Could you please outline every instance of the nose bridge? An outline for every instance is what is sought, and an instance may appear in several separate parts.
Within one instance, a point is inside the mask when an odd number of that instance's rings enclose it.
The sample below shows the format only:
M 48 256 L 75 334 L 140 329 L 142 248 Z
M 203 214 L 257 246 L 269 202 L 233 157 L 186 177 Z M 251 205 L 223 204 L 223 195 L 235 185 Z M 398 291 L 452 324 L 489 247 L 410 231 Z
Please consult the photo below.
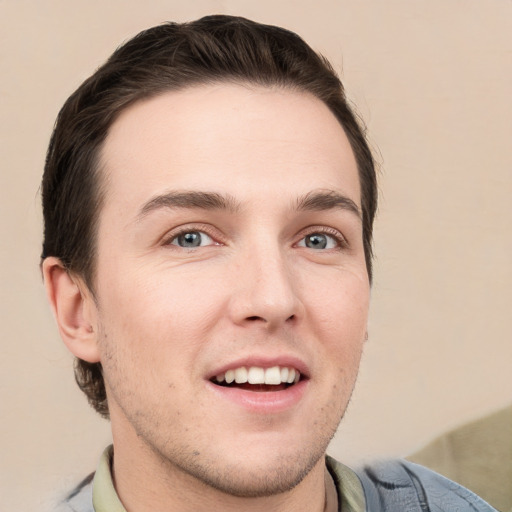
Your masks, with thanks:
M 240 255 L 236 280 L 236 289 L 232 299 L 232 309 L 236 323 L 260 321 L 270 327 L 298 318 L 301 310 L 301 305 L 296 289 L 294 275 L 288 256 L 278 242 L 277 237 L 272 241 L 266 236 L 267 243 L 251 243 Z

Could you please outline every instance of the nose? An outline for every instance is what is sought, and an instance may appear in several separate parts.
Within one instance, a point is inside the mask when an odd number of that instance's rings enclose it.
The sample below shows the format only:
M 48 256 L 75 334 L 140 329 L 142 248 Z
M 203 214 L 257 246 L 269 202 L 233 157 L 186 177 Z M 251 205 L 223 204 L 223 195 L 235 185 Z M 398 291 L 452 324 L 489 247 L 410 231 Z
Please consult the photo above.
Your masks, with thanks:
M 250 250 L 249 254 L 241 255 L 233 274 L 234 287 L 229 306 L 230 315 L 233 322 L 239 325 L 260 325 L 270 330 L 298 322 L 304 313 L 304 307 L 298 292 L 298 281 L 291 265 L 281 253 L 278 248 L 271 250 L 267 248 L 267 250 Z

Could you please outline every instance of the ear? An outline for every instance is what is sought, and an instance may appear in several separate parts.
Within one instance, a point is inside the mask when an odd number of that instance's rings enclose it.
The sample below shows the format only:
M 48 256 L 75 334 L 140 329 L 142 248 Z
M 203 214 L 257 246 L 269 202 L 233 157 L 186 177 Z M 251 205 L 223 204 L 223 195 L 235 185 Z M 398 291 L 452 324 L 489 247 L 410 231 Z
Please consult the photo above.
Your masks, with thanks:
M 61 337 L 69 350 L 77 357 L 88 362 L 93 363 L 100 361 L 97 339 L 97 308 L 93 296 L 83 280 L 70 274 L 59 259 L 52 257 L 47 257 L 42 264 L 42 270 L 47 296 L 56 319 Z

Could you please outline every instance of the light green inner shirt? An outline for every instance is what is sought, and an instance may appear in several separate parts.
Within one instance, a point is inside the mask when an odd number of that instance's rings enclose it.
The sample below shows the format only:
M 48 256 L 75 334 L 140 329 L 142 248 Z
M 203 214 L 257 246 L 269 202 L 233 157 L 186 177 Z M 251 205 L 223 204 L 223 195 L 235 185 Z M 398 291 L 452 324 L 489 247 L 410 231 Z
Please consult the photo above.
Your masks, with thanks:
M 327 467 L 334 481 L 338 495 L 338 510 L 344 512 L 365 512 L 366 508 L 363 488 L 356 474 L 349 468 L 338 462 L 327 455 L 326 461 Z M 98 467 L 93 480 L 93 503 L 95 512 L 126 512 L 126 511 L 119 498 L 114 487 L 111 471 L 111 464 L 113 453 L 113 447 L 110 446 L 105 449 L 99 462 Z

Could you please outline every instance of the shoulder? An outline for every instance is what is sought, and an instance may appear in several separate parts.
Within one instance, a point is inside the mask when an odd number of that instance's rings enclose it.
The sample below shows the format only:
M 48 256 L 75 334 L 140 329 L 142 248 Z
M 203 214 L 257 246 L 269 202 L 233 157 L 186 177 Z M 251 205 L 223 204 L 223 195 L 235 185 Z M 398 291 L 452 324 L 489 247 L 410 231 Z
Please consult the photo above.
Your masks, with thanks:
M 402 510 L 424 512 L 491 512 L 496 510 L 469 490 L 454 482 L 422 466 L 403 460 L 388 460 L 365 466 L 356 472 L 363 486 L 368 511 L 398 511 Z
M 467 423 L 439 436 L 425 447 L 407 458 L 411 461 L 426 466 L 450 479 L 455 480 L 484 498 L 499 510 L 512 511 L 512 404 L 511 406 L 469 423 Z
M 94 473 L 92 473 L 81 482 L 63 499 L 53 508 L 52 512 L 94 512 L 92 500 L 92 482 L 94 477 Z

